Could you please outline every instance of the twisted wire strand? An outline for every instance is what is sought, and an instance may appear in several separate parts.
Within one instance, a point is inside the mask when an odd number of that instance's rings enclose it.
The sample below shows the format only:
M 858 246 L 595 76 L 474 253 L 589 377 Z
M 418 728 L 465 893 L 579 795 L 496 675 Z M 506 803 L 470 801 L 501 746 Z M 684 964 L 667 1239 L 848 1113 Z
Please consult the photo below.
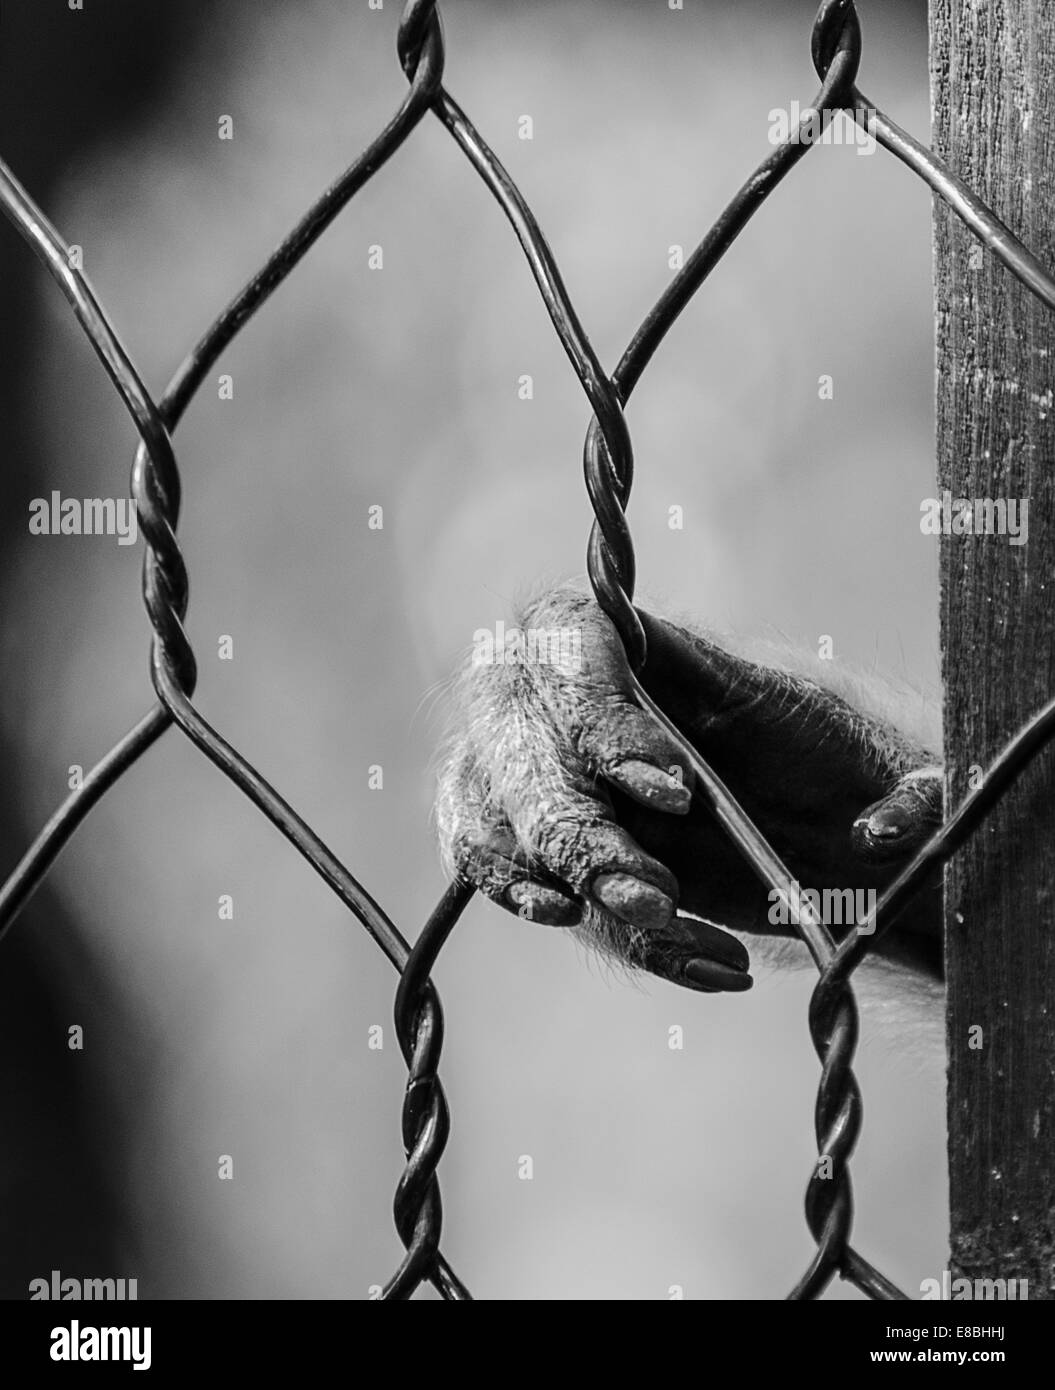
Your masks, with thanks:
M 261 269 L 219 316 L 181 365 L 160 407 L 156 407 L 85 277 L 71 267 L 69 247 L 7 168 L 0 163 L 0 202 L 11 221 L 56 278 L 139 430 L 142 439 L 132 469 L 132 490 L 147 547 L 144 561 L 143 594 L 153 630 L 151 675 L 160 703 L 93 768 L 80 788 L 54 814 L 5 885 L 0 900 L 0 935 L 8 929 L 72 833 L 102 796 L 173 721 L 270 819 L 357 917 L 399 971 L 411 956 L 409 946 L 376 902 L 296 812 L 196 710 L 190 700 L 196 681 L 196 662 L 182 626 L 188 599 L 187 574 L 175 535 L 180 499 L 180 482 L 169 434 L 221 352 L 289 273 L 353 195 L 402 144 L 424 115 L 442 74 L 444 53 L 439 25 L 433 23 L 419 45 L 410 87 L 394 117 L 358 160 L 316 202 Z M 438 1251 L 438 1195 L 430 1219 L 430 1277 L 445 1298 L 464 1299 L 469 1294 Z M 430 982 L 418 982 L 419 1012 L 425 1028 L 439 1013 L 439 1001 Z M 446 895 L 435 915 L 450 930 L 464 906 L 463 898 Z M 439 1081 L 433 1076 L 434 1104 L 447 1111 Z
M 666 332 L 753 214 L 810 147 L 810 142 L 789 137 L 760 167 L 715 224 L 634 337 L 613 380 L 606 377 L 574 309 L 541 228 L 510 175 L 442 86 L 434 98 L 434 111 L 468 157 L 513 226 L 561 342 L 594 410 L 584 451 L 584 471 L 596 517 L 588 553 L 588 571 L 599 603 L 618 628 L 633 670 L 641 669 L 646 655 L 644 632 L 632 603 L 635 558 L 624 511 L 632 480 L 632 452 L 621 406 Z M 634 680 L 638 699 L 681 745 L 722 822 L 748 850 L 766 882 L 776 883 L 794 897 L 795 919 L 820 969 L 834 956 L 834 942 L 817 916 L 797 898 L 790 874 L 730 794 Z M 833 1250 L 846 1261 L 852 1212 L 847 1161 L 860 1126 L 860 1095 L 848 1066 L 857 1034 L 856 1006 L 850 991 L 840 1004 L 842 1025 L 826 1043 L 832 1059 L 825 1074 L 846 1093 L 842 1143 L 831 1142 L 839 1221 L 826 1241 L 827 1267 L 833 1267 Z M 860 32 L 851 0 L 839 0 L 823 6 L 819 21 L 832 31 L 817 106 L 851 102 L 860 55 Z M 852 1265 L 863 1282 L 899 1293 L 853 1251 Z M 400 42 L 400 54 L 413 54 L 411 42 Z M 804 114 L 800 130 L 806 130 L 811 115 Z
M 442 1218 L 439 1188 L 435 1173 L 449 1134 L 449 1111 L 436 1071 L 443 1040 L 443 1017 L 439 999 L 429 978 L 437 957 L 472 893 L 470 887 L 457 882 L 450 884 L 420 934 L 398 984 L 393 1008 L 398 1040 L 409 1072 L 401 1123 L 408 1162 L 393 1203 L 397 1230 L 406 1247 L 406 1256 L 380 1296 L 384 1299 L 407 1299 L 439 1260 L 442 1273 L 450 1273 L 437 1252 Z M 448 1297 L 466 1301 L 470 1296 L 463 1285 L 453 1279 Z

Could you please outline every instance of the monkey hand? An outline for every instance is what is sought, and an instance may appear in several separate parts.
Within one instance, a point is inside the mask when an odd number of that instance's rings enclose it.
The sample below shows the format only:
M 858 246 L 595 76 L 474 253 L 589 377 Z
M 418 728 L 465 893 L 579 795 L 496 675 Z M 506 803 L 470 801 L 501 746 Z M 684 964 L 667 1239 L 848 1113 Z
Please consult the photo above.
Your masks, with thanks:
M 617 631 L 595 602 L 574 588 L 560 587 L 529 604 L 502 644 L 479 646 L 456 688 L 455 718 L 441 763 L 436 812 L 444 867 L 504 908 L 539 923 L 571 928 L 604 953 L 673 982 L 705 992 L 750 987 L 748 951 L 722 927 L 787 936 L 769 894 L 693 790 L 693 774 L 680 748 L 633 697 L 629 669 Z M 937 760 L 882 719 L 863 713 L 814 681 L 740 658 L 703 637 L 642 612 L 649 646 L 642 685 L 739 800 L 803 888 L 878 892 L 940 822 L 942 782 Z M 906 928 L 917 944 L 937 931 L 937 900 L 932 892 Z M 883 949 L 933 973 L 933 961 L 897 945 L 904 928 Z

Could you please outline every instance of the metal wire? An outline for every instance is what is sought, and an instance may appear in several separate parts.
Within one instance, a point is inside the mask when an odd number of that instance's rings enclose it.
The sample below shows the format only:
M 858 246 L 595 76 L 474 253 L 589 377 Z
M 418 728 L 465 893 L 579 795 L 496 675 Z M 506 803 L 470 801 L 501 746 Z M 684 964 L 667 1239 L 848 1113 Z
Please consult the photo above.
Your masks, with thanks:
M 213 364 L 359 189 L 392 157 L 431 110 L 474 167 L 516 234 L 551 319 L 592 410 L 583 450 L 584 475 L 595 518 L 587 550 L 587 569 L 597 601 L 614 623 L 626 648 L 638 701 L 678 743 L 696 775 L 696 790 L 765 885 L 781 893 L 819 972 L 809 1014 L 810 1031 L 822 1068 L 814 1117 L 818 1156 L 829 1159 L 831 1177 L 811 1176 L 804 1207 L 817 1252 L 789 1297 L 816 1298 L 836 1273 L 876 1300 L 906 1296 L 852 1248 L 853 1200 L 849 1164 L 863 1120 L 863 1100 L 852 1069 L 859 1028 L 851 974 L 921 887 L 982 822 L 1009 787 L 1055 735 L 1055 698 L 1009 741 L 974 791 L 882 895 L 872 913 L 838 945 L 798 890 L 789 872 L 719 778 L 648 695 L 638 678 L 648 662 L 644 627 L 633 604 L 636 560 L 625 512 L 633 480 L 633 452 L 623 407 L 666 334 L 751 218 L 811 147 L 813 113 L 863 112 L 876 139 L 944 199 L 990 251 L 1041 301 L 1055 309 L 1055 279 L 987 206 L 930 151 L 874 107 L 856 86 L 863 39 L 854 0 L 823 0 L 814 22 L 810 47 L 821 86 L 799 129 L 767 156 L 724 209 L 639 327 L 611 376 L 606 374 L 581 324 L 540 226 L 509 174 L 442 83 L 445 53 L 437 0 L 406 0 L 399 26 L 396 51 L 410 85 L 400 108 L 361 156 L 327 189 L 187 355 L 159 403 L 154 403 L 83 273 L 71 266 L 67 244 L 6 167 L 0 162 L 0 206 L 55 278 L 137 427 L 141 440 L 132 469 L 132 490 L 146 543 L 142 593 L 154 632 L 150 675 L 158 702 L 93 769 L 53 814 L 0 890 L 0 938 L 7 931 L 87 814 L 171 725 L 179 729 L 267 816 L 366 929 L 400 975 L 395 998 L 396 1031 L 408 1072 L 401 1127 L 407 1163 L 394 1200 L 395 1225 L 407 1253 L 380 1296 L 406 1300 L 428 1279 L 448 1301 L 471 1297 L 441 1253 L 442 1206 L 436 1173 L 451 1121 L 437 1070 L 443 1039 L 443 1014 L 430 971 L 473 891 L 459 882 L 447 888 L 412 949 L 375 900 L 280 794 L 200 715 L 193 703 L 197 665 L 184 626 L 189 580 L 176 536 L 181 482 L 170 436 Z

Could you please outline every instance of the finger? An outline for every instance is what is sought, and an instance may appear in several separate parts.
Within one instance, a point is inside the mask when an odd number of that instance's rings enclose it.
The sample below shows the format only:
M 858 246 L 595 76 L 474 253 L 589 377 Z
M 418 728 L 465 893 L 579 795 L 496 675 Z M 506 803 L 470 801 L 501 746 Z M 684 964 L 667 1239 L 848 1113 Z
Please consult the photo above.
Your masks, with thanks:
M 657 975 L 700 992 L 742 992 L 751 988 L 753 981 L 749 973 L 750 959 L 746 949 L 739 940 L 707 921 L 679 913 L 665 930 L 649 934 L 643 945 L 643 966 Z
M 583 756 L 609 780 L 647 807 L 675 814 L 687 814 L 691 804 L 694 774 L 681 749 L 648 713 L 621 697 L 584 713 L 579 745 Z
M 943 801 L 943 769 L 932 766 L 919 769 L 907 775 L 888 796 L 866 808 L 854 823 L 852 830 L 853 847 L 860 858 L 874 863 L 882 863 L 906 858 L 920 848 L 941 824 Z
M 581 906 L 562 892 L 533 879 L 528 878 L 513 882 L 507 890 L 501 905 L 516 913 L 519 917 L 545 925 L 568 927 L 578 925 L 581 919 Z
M 577 752 L 589 765 L 645 806 L 675 814 L 685 814 L 689 808 L 693 784 L 692 769 L 675 741 L 634 701 L 632 679 L 621 639 L 610 619 L 593 603 L 577 606 L 574 619 L 581 638 L 581 665 L 569 683 L 574 687 L 577 701 L 575 740 Z
M 615 822 L 610 805 L 598 797 L 565 790 L 550 799 L 534 826 L 530 841 L 532 863 L 537 859 L 547 876 L 570 888 L 575 896 L 588 897 L 623 920 L 644 930 L 662 927 L 672 919 L 678 894 L 677 880 L 665 866 L 650 856 Z
M 665 926 L 646 931 L 636 930 L 606 914 L 591 910 L 584 915 L 583 931 L 603 953 L 619 958 L 632 968 L 645 970 L 667 981 L 702 993 L 741 992 L 751 988 L 753 982 L 749 973 L 750 961 L 747 951 L 740 941 L 709 921 L 679 911 Z
M 518 852 L 512 831 L 507 825 L 495 824 L 490 826 L 482 825 L 472 838 L 463 837 L 456 850 L 455 861 L 459 877 L 500 906 L 518 916 L 544 925 L 574 926 L 581 920 L 581 905 L 558 886 L 542 881 L 534 875 L 524 856 Z

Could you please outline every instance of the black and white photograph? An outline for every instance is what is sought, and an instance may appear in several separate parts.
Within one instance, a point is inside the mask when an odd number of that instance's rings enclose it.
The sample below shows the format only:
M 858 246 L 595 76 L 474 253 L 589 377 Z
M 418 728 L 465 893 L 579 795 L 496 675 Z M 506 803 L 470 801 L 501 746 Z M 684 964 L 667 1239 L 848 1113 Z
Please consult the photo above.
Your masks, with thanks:
M 818 1328 L 784 1303 L 833 1302 L 820 1334 L 845 1373 L 878 1363 L 1031 1364 L 1055 1263 L 1055 0 L 463 0 L 6 0 L 0 18 L 0 1326 L 30 1374 L 198 1370 L 217 1327 L 261 1333 L 323 1375 L 317 1332 L 339 1301 L 721 1302 L 744 1369 L 815 1365 L 787 1354 Z

